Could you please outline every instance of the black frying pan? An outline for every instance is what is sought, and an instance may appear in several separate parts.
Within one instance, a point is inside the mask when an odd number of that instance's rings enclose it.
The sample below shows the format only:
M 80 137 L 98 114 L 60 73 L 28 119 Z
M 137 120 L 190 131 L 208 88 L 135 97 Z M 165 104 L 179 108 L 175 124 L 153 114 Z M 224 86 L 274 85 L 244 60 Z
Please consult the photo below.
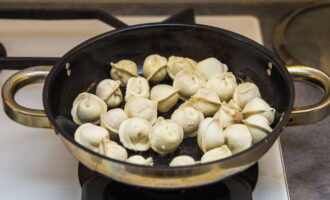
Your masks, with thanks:
M 201 25 L 175 24 L 161 24 L 145 24 L 114 30 L 95 37 L 79 45 L 68 52 L 52 67 L 45 66 L 28 68 L 17 73 L 8 79 L 3 88 L 2 95 L 4 102 L 4 108 L 8 116 L 19 123 L 29 126 L 53 128 L 61 137 L 68 148 L 79 161 L 88 167 L 116 180 L 129 184 L 157 188 L 175 188 L 197 186 L 219 180 L 243 170 L 250 166 L 269 150 L 278 137 L 283 127 L 290 121 L 291 124 L 300 124 L 317 121 L 327 116 L 329 112 L 329 88 L 330 78 L 322 72 L 312 68 L 301 66 L 289 67 L 290 73 L 301 79 L 308 80 L 318 84 L 325 90 L 325 96 L 318 104 L 308 107 L 293 110 L 294 94 L 293 80 L 283 62 L 271 52 L 261 45 L 238 34 L 218 28 Z M 111 159 L 96 153 L 86 148 L 74 141 L 73 137 L 76 127 L 71 118 L 70 112 L 74 98 L 83 91 L 93 91 L 98 82 L 109 77 L 110 68 L 109 63 L 118 61 L 122 59 L 131 59 L 139 65 L 139 71 L 141 75 L 141 66 L 145 57 L 157 53 L 168 58 L 172 55 L 187 57 L 199 61 L 208 57 L 215 57 L 228 65 L 230 70 L 242 80 L 250 80 L 257 84 L 264 99 L 278 111 L 273 126 L 273 131 L 264 139 L 246 150 L 227 158 L 209 163 L 192 166 L 176 167 L 169 168 L 167 165 L 170 159 L 179 154 L 187 154 L 192 156 L 196 159 L 200 159 L 201 153 L 198 149 L 195 138 L 186 139 L 177 151 L 167 156 L 160 156 L 149 151 L 143 155 L 152 155 L 156 163 L 154 167 L 137 165 Z M 46 78 L 43 94 L 44 111 L 25 108 L 17 104 L 13 98 L 16 91 L 23 86 L 31 83 L 41 81 Z M 271 63 L 271 74 L 266 73 Z M 68 77 L 68 70 L 72 71 Z M 165 82 L 170 83 L 168 78 Z

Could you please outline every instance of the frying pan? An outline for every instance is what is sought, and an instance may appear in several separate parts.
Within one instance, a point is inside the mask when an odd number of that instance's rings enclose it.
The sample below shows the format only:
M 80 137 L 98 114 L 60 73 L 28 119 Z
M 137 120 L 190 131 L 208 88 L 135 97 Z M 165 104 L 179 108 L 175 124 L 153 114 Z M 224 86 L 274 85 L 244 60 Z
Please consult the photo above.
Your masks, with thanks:
M 4 110 L 11 119 L 21 124 L 32 127 L 53 128 L 74 156 L 87 167 L 113 179 L 124 183 L 146 187 L 162 189 L 171 189 L 197 186 L 217 181 L 244 170 L 253 164 L 269 150 L 280 134 L 284 126 L 311 123 L 325 118 L 330 111 L 330 98 L 329 94 L 330 78 L 324 73 L 316 69 L 304 66 L 292 66 L 286 67 L 282 61 L 271 52 L 261 45 L 241 35 L 222 29 L 203 25 L 189 24 L 156 23 L 154 24 L 145 24 L 122 28 L 102 34 L 86 41 L 69 51 L 53 66 L 42 66 L 27 68 L 16 73 L 7 80 L 2 89 L 2 96 L 4 104 Z M 80 93 L 86 91 L 93 92 L 98 82 L 110 77 L 110 62 L 116 62 L 122 59 L 131 59 L 139 65 L 139 73 L 141 74 L 141 65 L 145 57 L 156 53 L 168 57 L 172 55 L 187 57 L 199 61 L 208 57 L 215 57 L 228 65 L 230 70 L 241 79 L 253 81 L 259 88 L 262 96 L 277 112 L 272 132 L 265 138 L 248 149 L 227 158 L 205 164 L 200 164 L 192 166 L 168 167 L 167 162 L 176 155 L 187 154 L 199 159 L 202 154 L 198 149 L 195 138 L 187 138 L 177 151 L 167 156 L 158 156 L 151 151 L 145 152 L 143 156 L 153 156 L 156 166 L 142 166 L 111 159 L 88 149 L 76 142 L 73 137 L 75 130 L 77 126 L 72 122 L 70 111 L 74 98 Z M 302 108 L 293 108 L 294 96 L 293 76 L 296 79 L 309 81 L 318 85 L 324 90 L 324 96 L 317 104 Z M 45 81 L 43 92 L 43 100 L 44 110 L 37 110 L 24 107 L 15 102 L 14 94 L 25 85 Z

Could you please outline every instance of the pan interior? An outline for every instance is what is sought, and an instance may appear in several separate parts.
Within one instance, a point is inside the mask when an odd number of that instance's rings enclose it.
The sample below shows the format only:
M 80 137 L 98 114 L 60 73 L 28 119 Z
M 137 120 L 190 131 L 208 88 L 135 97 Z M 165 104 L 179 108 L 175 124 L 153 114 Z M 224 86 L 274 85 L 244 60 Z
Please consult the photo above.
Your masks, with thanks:
M 116 62 L 122 59 L 130 59 L 138 64 L 140 76 L 142 73 L 142 65 L 145 58 L 151 54 L 159 54 L 163 56 L 168 57 L 172 55 L 186 57 L 199 61 L 209 57 L 215 57 L 228 65 L 229 69 L 240 79 L 252 81 L 257 84 L 264 99 L 278 111 L 274 124 L 274 126 L 278 123 L 283 115 L 290 109 L 290 105 L 293 100 L 292 89 L 290 83 L 290 79 L 284 69 L 284 65 L 270 54 L 262 50 L 260 46 L 228 31 L 195 25 L 149 25 L 112 32 L 107 33 L 102 36 L 93 39 L 75 48 L 65 55 L 63 59 L 57 63 L 50 75 L 46 96 L 48 116 L 54 119 L 62 131 L 59 131 L 74 143 L 73 138 L 74 133 L 77 126 L 72 121 L 70 113 L 73 101 L 78 94 L 85 91 L 94 92 L 97 84 L 104 79 L 110 78 L 110 62 Z M 178 155 L 189 155 L 199 160 L 202 154 L 198 147 L 195 137 L 185 138 L 184 141 L 176 151 L 168 155 L 162 156 L 150 150 L 141 154 L 145 157 L 152 156 L 155 162 L 155 166 L 167 166 L 171 159 Z M 171 114 L 179 104 L 174 108 L 163 116 L 169 119 Z M 173 82 L 167 77 L 163 83 L 170 84 Z M 129 155 L 137 153 L 129 151 Z M 68 69 L 72 72 L 68 75 Z

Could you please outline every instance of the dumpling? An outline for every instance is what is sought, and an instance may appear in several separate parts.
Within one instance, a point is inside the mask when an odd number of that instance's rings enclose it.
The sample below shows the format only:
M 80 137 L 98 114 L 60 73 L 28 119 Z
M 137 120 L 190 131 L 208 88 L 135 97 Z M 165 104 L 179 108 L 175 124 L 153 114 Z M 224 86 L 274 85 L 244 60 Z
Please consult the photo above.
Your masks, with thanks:
M 132 155 L 134 156 L 130 156 L 126 161 L 127 162 L 140 165 L 153 166 L 153 161 L 152 157 L 149 157 L 145 159 L 145 158 L 140 155 Z
M 219 97 L 221 101 L 228 101 L 232 96 L 234 92 L 234 89 L 237 87 L 236 78 L 231 72 L 228 72 L 224 73 L 220 73 L 213 76 L 207 81 L 206 88 L 209 88 L 215 92 Z
M 243 119 L 243 115 L 240 113 L 240 109 L 236 107 L 232 107 L 228 104 L 226 102 L 222 102 L 224 103 L 221 103 L 220 109 L 215 113 L 213 117 L 216 118 L 220 119 L 221 125 L 225 128 L 235 123 L 239 123 Z
M 213 76 L 218 74 L 223 73 L 228 71 L 228 69 L 227 65 L 222 63 L 217 59 L 213 57 L 209 57 L 211 58 L 207 58 L 197 63 L 197 70 L 198 70 L 205 76 L 207 80 L 209 79 Z
M 127 83 L 129 78 L 134 77 L 136 77 L 138 72 L 136 63 L 132 61 L 128 60 L 120 60 L 119 62 L 115 63 L 110 63 L 111 67 L 112 66 L 110 74 L 111 74 L 111 78 L 115 80 L 119 80 L 120 81 L 122 86 L 126 86 Z
M 197 141 L 200 148 L 203 152 L 206 152 L 210 150 L 221 146 L 225 143 L 225 139 L 220 121 L 219 119 L 215 118 L 206 118 L 201 122 L 198 130 Z
M 204 77 L 197 72 L 189 69 L 185 69 L 180 71 L 175 75 L 175 77 L 173 83 L 173 87 L 179 91 L 180 98 L 184 99 L 185 100 L 189 98 L 196 93 L 198 89 L 203 88 L 205 87 L 206 83 L 206 81 Z
M 189 101 L 184 102 L 186 103 L 181 104 L 179 108 L 175 110 L 171 116 L 171 120 L 172 120 L 177 123 L 183 128 L 184 134 L 186 136 L 192 136 L 196 135 L 197 132 L 199 127 L 200 122 L 204 119 L 203 113 L 192 103 Z
M 207 152 L 203 155 L 201 159 L 201 163 L 205 163 L 210 162 L 217 160 L 219 160 L 228 157 L 232 155 L 232 153 L 228 147 L 227 145 L 222 145 L 222 146 L 211 150 Z
M 103 128 L 90 123 L 86 123 L 80 126 L 79 126 L 75 132 L 74 137 L 75 141 L 76 141 L 80 144 L 96 152 L 98 151 L 99 147 L 100 144 L 103 139 L 104 138 L 108 138 L 109 136 L 108 132 L 107 130 Z
M 156 121 L 157 117 L 157 101 L 150 100 L 143 97 L 138 96 L 134 96 L 130 98 L 129 98 L 126 104 L 125 105 L 124 110 L 128 117 L 129 118 L 134 118 L 132 117 L 140 118 L 144 119 L 148 121 L 152 124 Z
M 272 128 L 268 125 L 268 121 L 263 115 L 255 114 L 257 115 L 252 115 L 247 118 L 248 119 L 243 120 L 243 122 L 248 128 L 251 134 L 252 138 L 252 143 L 254 144 L 258 142 L 264 138 L 271 132 L 272 132 Z
M 158 102 L 158 111 L 162 113 L 165 113 L 171 109 L 177 102 L 179 97 L 178 92 L 178 90 L 174 89 L 172 86 L 164 84 L 154 86 L 151 90 L 150 97 L 150 99 Z
M 126 120 L 120 125 L 119 130 L 119 138 L 122 144 L 127 148 L 136 151 L 145 151 L 149 149 L 150 147 L 149 139 L 149 135 L 151 130 L 151 126 L 149 122 L 143 119 L 139 118 L 131 118 Z
M 144 60 L 143 67 L 143 73 L 144 77 L 146 77 L 148 81 L 153 82 L 160 82 L 164 80 L 166 76 L 166 71 L 167 59 L 157 54 L 154 54 L 149 56 Z
M 218 110 L 221 104 L 220 100 L 218 96 L 215 92 L 210 89 L 206 88 L 201 88 L 192 96 L 190 100 L 206 117 L 211 116 Z
M 122 98 L 122 93 L 120 89 L 120 81 L 116 81 L 109 79 L 105 79 L 98 84 L 96 90 L 96 95 L 106 102 L 107 106 L 111 108 L 116 107 L 122 102 L 123 96 Z
M 168 60 L 167 68 L 166 68 L 169 75 L 172 80 L 173 80 L 176 74 L 180 71 L 187 68 L 193 71 L 196 69 L 197 65 L 196 61 L 195 61 L 191 59 L 182 57 L 174 56 L 170 56 Z
M 245 116 L 248 116 L 256 114 L 263 115 L 268 121 L 268 125 L 270 125 L 274 122 L 275 114 L 275 109 L 271 107 L 270 106 L 267 102 L 262 99 L 258 97 L 255 97 L 246 104 L 242 112 Z
M 107 106 L 105 102 L 97 96 L 89 93 L 83 93 L 79 94 L 75 99 L 72 106 L 71 113 L 73 120 L 76 124 L 80 125 L 87 122 L 95 124 L 99 124 L 100 118 L 100 117 L 103 113 L 107 112 Z
M 154 151 L 160 154 L 165 154 L 170 153 L 176 150 L 176 149 L 181 143 L 183 139 L 183 130 L 181 126 L 180 126 L 176 123 L 170 120 L 165 120 L 164 118 L 160 117 L 159 117 L 154 125 L 151 130 L 150 136 L 149 136 L 151 147 Z
M 133 96 L 139 96 L 144 97 L 148 99 L 149 98 L 150 90 L 148 81 L 143 77 L 131 77 L 128 81 L 126 89 L 125 101 L 128 101 L 129 98 Z
M 244 150 L 248 148 L 252 145 L 252 137 L 250 132 L 247 126 L 243 124 L 235 124 L 228 127 L 224 130 L 224 133 L 228 147 L 230 148 L 233 153 L 237 153 Z
M 247 82 L 239 84 L 236 88 L 235 88 L 233 96 L 233 101 L 242 109 L 244 108 L 245 104 L 251 100 L 256 97 L 261 97 L 258 87 L 253 83 Z
M 101 126 L 107 129 L 111 135 L 112 136 L 117 137 L 118 135 L 119 128 L 122 122 L 126 120 L 128 118 L 126 114 L 123 109 L 119 108 L 114 108 L 116 109 L 112 109 L 105 113 L 101 115 L 100 119 L 101 123 Z
M 169 165 L 170 166 L 172 167 L 177 166 L 195 165 L 196 163 L 194 159 L 190 156 L 186 155 L 181 155 L 179 156 L 175 156 L 177 157 L 173 158 Z
M 99 149 L 99 153 L 108 157 L 114 159 L 122 161 L 124 161 L 127 159 L 128 155 L 126 149 L 120 145 L 113 141 L 108 140 L 110 139 L 104 138 L 101 143 Z

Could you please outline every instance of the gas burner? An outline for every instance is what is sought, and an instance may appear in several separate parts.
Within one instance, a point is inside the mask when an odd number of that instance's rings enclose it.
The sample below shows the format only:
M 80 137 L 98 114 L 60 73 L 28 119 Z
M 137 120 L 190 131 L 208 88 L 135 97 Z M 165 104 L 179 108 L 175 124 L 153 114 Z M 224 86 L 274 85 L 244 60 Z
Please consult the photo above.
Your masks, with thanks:
M 243 172 L 222 181 L 203 186 L 193 188 L 176 190 L 157 190 L 127 185 L 110 179 L 90 170 L 83 165 L 79 163 L 78 172 L 79 181 L 82 187 L 82 200 L 132 200 L 130 199 L 139 200 L 187 200 L 185 199 L 194 200 L 198 200 L 207 198 L 209 200 L 252 200 L 252 192 L 257 182 L 258 176 L 258 165 L 256 164 Z
M 274 33 L 274 46 L 277 53 L 286 63 L 288 65 L 300 65 L 298 64 L 308 65 L 322 70 L 330 74 L 330 44 L 329 46 L 330 23 L 328 19 L 330 18 L 330 1 L 325 2 L 320 2 L 309 5 L 294 11 L 280 22 L 277 26 Z

